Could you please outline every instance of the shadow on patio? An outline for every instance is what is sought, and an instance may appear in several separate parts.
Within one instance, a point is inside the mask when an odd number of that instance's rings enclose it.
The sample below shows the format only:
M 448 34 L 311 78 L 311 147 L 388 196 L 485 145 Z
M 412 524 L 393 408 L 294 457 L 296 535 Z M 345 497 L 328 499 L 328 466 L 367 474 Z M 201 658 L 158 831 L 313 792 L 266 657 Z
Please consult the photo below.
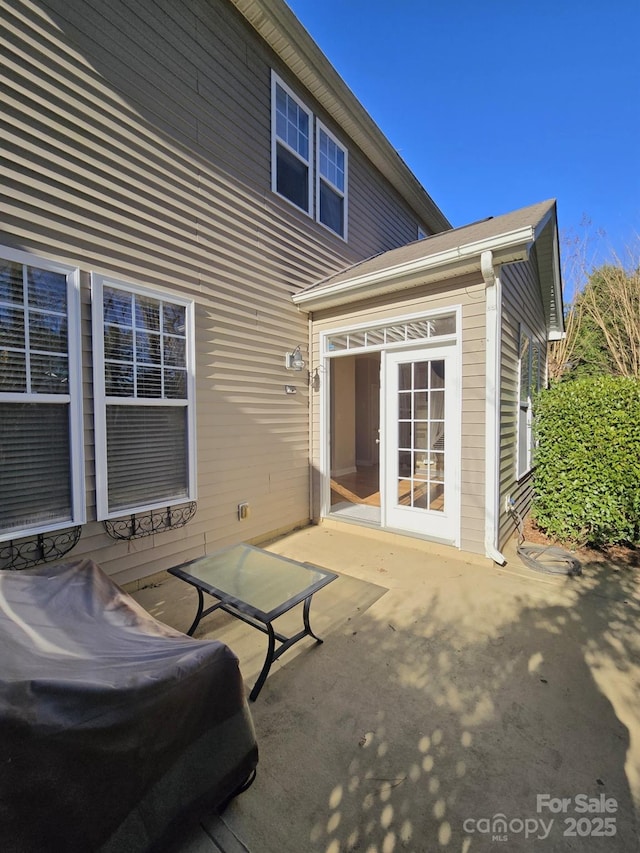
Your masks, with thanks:
M 640 803 L 640 683 L 638 570 L 595 561 L 583 566 L 584 576 L 575 580 L 540 575 L 523 567 L 514 552 L 503 570 L 485 561 L 444 549 L 408 546 L 403 541 L 320 527 L 300 531 L 269 546 L 278 553 L 326 566 L 346 575 L 314 597 L 312 623 L 326 640 L 321 647 L 305 642 L 282 658 L 252 709 L 260 751 L 259 773 L 252 788 L 231 804 L 221 818 L 202 815 L 199 827 L 192 826 L 176 851 L 250 850 L 254 853 L 393 853 L 400 850 L 431 851 L 530 850 L 536 839 L 543 850 L 629 851 L 637 848 L 638 826 L 634 803 Z M 199 629 L 227 641 L 238 655 L 249 688 L 262 661 L 264 636 L 218 613 Z M 157 617 L 186 630 L 191 616 L 168 601 L 161 587 L 135 594 Z M 538 809 L 538 794 L 571 800 L 563 812 Z M 195 594 L 180 586 L 183 606 L 195 607 Z M 577 795 L 587 795 L 593 810 L 582 813 Z M 166 604 L 154 606 L 150 598 L 160 591 Z

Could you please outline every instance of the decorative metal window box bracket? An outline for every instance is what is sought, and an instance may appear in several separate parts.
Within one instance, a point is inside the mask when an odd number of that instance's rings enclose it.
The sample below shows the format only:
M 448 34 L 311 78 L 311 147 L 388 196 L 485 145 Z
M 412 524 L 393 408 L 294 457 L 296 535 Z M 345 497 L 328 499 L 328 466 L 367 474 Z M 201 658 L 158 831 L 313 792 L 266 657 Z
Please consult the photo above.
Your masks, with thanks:
M 128 517 L 112 520 L 104 520 L 103 524 L 108 535 L 112 538 L 118 540 L 133 540 L 169 530 L 185 526 L 195 515 L 198 506 L 195 502 L 143 513 L 133 513 Z
M 20 570 L 34 567 L 43 563 L 52 562 L 61 558 L 74 548 L 80 538 L 82 526 L 77 526 L 54 532 L 41 534 L 15 540 L 10 540 L 4 543 L 0 543 L 0 570 Z

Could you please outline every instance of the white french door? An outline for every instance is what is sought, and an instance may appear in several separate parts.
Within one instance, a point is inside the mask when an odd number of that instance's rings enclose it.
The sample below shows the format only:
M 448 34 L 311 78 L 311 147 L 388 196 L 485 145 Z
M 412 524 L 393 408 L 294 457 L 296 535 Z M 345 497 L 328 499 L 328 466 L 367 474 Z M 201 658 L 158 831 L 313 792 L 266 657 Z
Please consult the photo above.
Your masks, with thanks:
M 447 345 L 403 351 L 388 351 L 383 354 L 382 395 L 385 411 L 382 423 L 381 445 L 383 512 L 382 525 L 457 544 L 459 537 L 459 379 L 457 347 Z

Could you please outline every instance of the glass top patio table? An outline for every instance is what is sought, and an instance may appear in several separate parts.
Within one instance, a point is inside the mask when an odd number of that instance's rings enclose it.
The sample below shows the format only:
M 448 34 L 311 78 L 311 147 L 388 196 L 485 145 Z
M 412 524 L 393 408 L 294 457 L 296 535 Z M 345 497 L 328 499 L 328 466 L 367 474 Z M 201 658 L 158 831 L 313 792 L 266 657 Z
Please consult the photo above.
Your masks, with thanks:
M 192 636 L 202 618 L 220 608 L 268 635 L 268 646 L 262 670 L 250 694 L 250 699 L 255 701 L 265 681 L 273 662 L 290 647 L 305 637 L 311 636 L 319 643 L 323 642 L 311 629 L 309 618 L 311 599 L 315 593 L 338 577 L 335 572 L 304 563 L 245 544 L 239 544 L 204 557 L 198 558 L 167 571 L 195 587 L 198 594 L 198 606 L 194 621 L 187 633 Z M 274 630 L 273 621 L 303 601 L 303 629 L 290 638 Z M 204 610 L 204 592 L 219 600 Z M 280 644 L 276 651 L 276 641 Z
M 309 564 L 305 564 L 246 544 L 239 544 L 207 556 L 195 559 L 168 571 L 263 623 L 269 623 L 338 577 L 336 573 Z

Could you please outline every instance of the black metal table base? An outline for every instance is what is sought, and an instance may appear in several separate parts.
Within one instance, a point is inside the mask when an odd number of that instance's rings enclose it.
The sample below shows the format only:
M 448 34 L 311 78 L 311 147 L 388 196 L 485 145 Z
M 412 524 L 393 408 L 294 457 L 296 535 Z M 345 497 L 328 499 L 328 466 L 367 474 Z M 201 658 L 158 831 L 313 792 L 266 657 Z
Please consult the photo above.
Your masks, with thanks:
M 204 610 L 204 593 L 200 588 L 196 587 L 198 595 L 198 607 L 195 619 L 187 632 L 188 636 L 192 636 L 201 620 L 219 608 L 268 635 L 268 645 L 264 664 L 256 682 L 249 695 L 251 702 L 256 700 L 266 680 L 273 662 L 296 643 L 307 636 L 313 637 L 319 645 L 324 641 L 311 630 L 309 618 L 312 595 L 305 599 L 303 603 L 303 621 L 304 629 L 290 638 L 274 630 L 272 622 L 262 623 L 246 615 L 227 603 L 220 601 Z M 281 643 L 276 650 L 276 641 Z

